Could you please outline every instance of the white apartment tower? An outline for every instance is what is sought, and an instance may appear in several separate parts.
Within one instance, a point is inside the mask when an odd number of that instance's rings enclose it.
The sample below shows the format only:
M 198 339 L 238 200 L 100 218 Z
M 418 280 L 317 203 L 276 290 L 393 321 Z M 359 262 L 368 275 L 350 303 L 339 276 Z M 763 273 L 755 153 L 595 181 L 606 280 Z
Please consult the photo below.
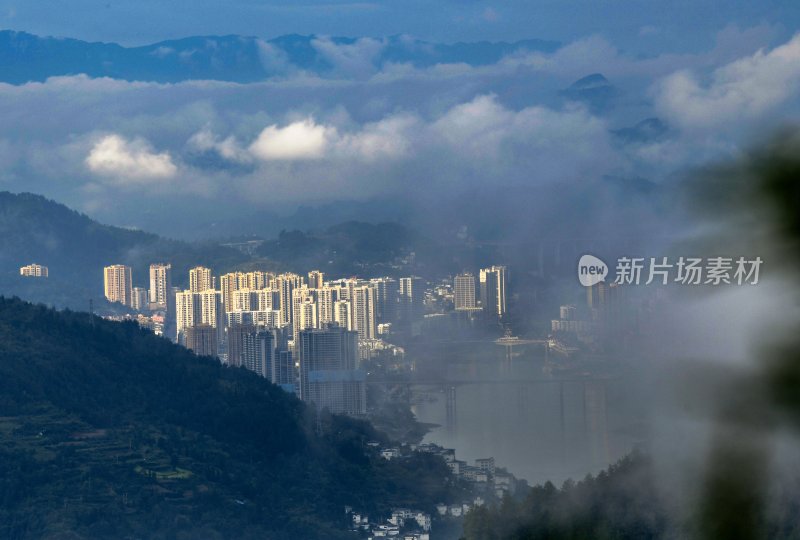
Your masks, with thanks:
M 170 303 L 169 297 L 172 290 L 171 269 L 171 264 L 156 263 L 150 265 L 150 287 L 149 294 L 151 303 L 167 309 Z
M 41 277 L 48 278 L 49 273 L 48 267 L 34 263 L 28 265 L 20 267 L 20 275 L 26 277 Z
M 334 310 L 334 321 L 341 327 L 347 330 L 352 330 L 352 308 L 351 303 L 347 300 L 338 300 L 334 302 L 333 312 Z
M 220 277 L 220 284 L 223 306 L 226 313 L 234 310 L 234 301 L 233 297 L 235 291 L 240 290 L 239 281 L 237 273 L 228 273 Z
M 190 285 L 189 290 L 196 293 L 215 288 L 214 278 L 213 278 L 211 269 L 199 266 L 190 270 L 189 275 L 189 279 Z
M 293 291 L 297 288 L 303 287 L 303 278 L 297 274 L 289 273 L 285 273 L 276 276 L 275 283 L 280 295 L 280 304 L 279 308 L 281 312 L 281 320 L 283 324 L 288 324 L 292 323 L 293 296 Z
M 132 279 L 131 268 L 127 266 L 118 264 L 104 267 L 104 287 L 105 297 L 111 302 L 118 302 L 131 307 L 133 303 L 132 286 Z
M 316 297 L 318 313 L 317 315 L 319 327 L 322 327 L 323 325 L 334 321 L 334 304 L 339 299 L 338 288 L 325 286 L 316 290 Z
M 360 340 L 375 339 L 376 335 L 375 296 L 375 290 L 371 286 L 366 285 L 357 287 L 352 290 L 352 316 L 353 320 L 352 329 L 357 331 Z

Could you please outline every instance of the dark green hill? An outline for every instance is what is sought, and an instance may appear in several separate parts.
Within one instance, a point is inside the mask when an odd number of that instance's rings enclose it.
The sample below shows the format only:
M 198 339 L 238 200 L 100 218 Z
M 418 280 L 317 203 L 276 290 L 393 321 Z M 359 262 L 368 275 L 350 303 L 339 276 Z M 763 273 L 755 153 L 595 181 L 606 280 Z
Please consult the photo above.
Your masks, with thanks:
M 320 231 L 304 232 L 297 230 L 281 231 L 276 239 L 266 241 L 257 250 L 258 254 L 298 271 L 305 271 L 313 269 L 323 269 L 330 275 L 381 275 L 396 273 L 398 259 L 406 258 L 412 252 L 421 253 L 426 262 L 430 262 L 440 255 L 443 248 L 420 234 L 397 223 L 386 222 L 374 224 L 360 221 L 346 221 Z
M 112 323 L 81 313 L 59 312 L 13 299 L 0 299 L 0 539 L 43 538 L 227 538 L 326 539 L 349 538 L 344 522 L 344 504 L 375 514 L 396 505 L 411 505 L 433 511 L 434 503 L 462 495 L 441 459 L 423 455 L 407 460 L 383 461 L 365 442 L 385 438 L 364 422 L 328 414 L 318 418 L 301 401 L 245 370 L 225 367 L 212 358 L 200 358 L 129 323 Z

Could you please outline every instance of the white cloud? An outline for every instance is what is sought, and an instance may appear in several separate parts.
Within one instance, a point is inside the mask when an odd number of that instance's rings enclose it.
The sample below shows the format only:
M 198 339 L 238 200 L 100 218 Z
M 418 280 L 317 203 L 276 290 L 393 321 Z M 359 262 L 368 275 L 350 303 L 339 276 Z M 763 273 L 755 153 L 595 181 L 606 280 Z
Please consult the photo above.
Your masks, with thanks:
M 241 180 L 251 201 L 290 202 L 296 199 L 298 191 L 318 202 L 344 196 L 360 199 L 381 193 L 422 189 L 432 194 L 498 182 L 502 185 L 542 185 L 554 182 L 572 182 L 609 173 L 624 165 L 610 143 L 607 124 L 580 107 L 560 110 L 537 106 L 515 110 L 502 105 L 494 95 L 479 95 L 473 99 L 453 106 L 431 119 L 414 113 L 393 113 L 378 121 L 346 129 L 348 118 L 340 119 L 340 124 L 319 123 L 309 120 L 280 127 L 274 125 L 267 127 L 249 149 L 260 158 L 256 170 Z M 313 159 L 306 159 L 308 154 L 296 152 L 294 142 L 302 137 L 314 139 L 309 133 L 316 133 Z M 276 137 L 293 142 L 281 141 L 281 159 L 277 159 L 273 150 L 265 157 L 262 142 L 275 143 Z M 292 148 L 293 161 L 287 158 L 287 146 Z
M 201 152 L 213 151 L 226 160 L 242 163 L 247 163 L 253 160 L 250 152 L 242 147 L 233 135 L 220 140 L 207 126 L 201 130 L 197 132 L 186 142 L 190 150 Z
M 754 55 L 770 28 L 741 31 L 731 28 L 717 38 L 726 45 L 714 53 L 664 55 L 653 58 L 633 58 L 597 36 L 569 44 L 553 54 L 521 54 L 489 66 L 445 65 L 417 69 L 407 64 L 376 72 L 369 40 L 356 47 L 334 45 L 330 53 L 340 71 L 371 69 L 369 77 L 325 78 L 302 72 L 284 73 L 284 78 L 247 84 L 207 81 L 160 84 L 73 76 L 16 86 L 0 83 L 0 114 L 7 129 L 0 131 L 0 179 L 6 189 L 30 189 L 79 207 L 87 197 L 102 201 L 108 216 L 173 196 L 185 221 L 193 219 L 195 205 L 210 204 L 222 194 L 252 209 L 274 205 L 352 199 L 403 191 L 428 190 L 435 196 L 483 185 L 537 185 L 541 182 L 578 182 L 608 174 L 664 179 L 689 164 L 731 152 L 752 131 L 725 129 L 694 134 L 686 130 L 672 130 L 666 140 L 633 148 L 609 137 L 608 130 L 629 126 L 639 119 L 658 115 L 672 125 L 681 126 L 674 113 L 662 117 L 643 91 L 657 79 L 688 68 L 700 97 L 713 96 L 717 71 L 736 81 L 745 68 L 729 76 L 730 66 L 777 62 L 778 49 Z M 557 91 L 583 75 L 600 70 L 623 92 L 624 102 L 599 118 L 586 109 L 565 107 Z M 785 80 L 757 70 L 745 80 L 766 76 L 781 91 L 766 110 L 774 120 L 787 112 L 779 97 L 798 91 Z M 147 188 L 126 192 L 129 209 L 117 210 L 104 202 L 118 200 L 118 193 L 130 185 Z M 265 50 L 265 63 L 281 68 L 282 59 Z M 220 204 L 212 212 L 231 213 Z
M 258 158 L 266 161 L 275 160 L 298 160 L 317 159 L 324 156 L 332 140 L 338 136 L 335 128 L 315 123 L 313 119 L 309 118 L 304 120 L 291 123 L 283 127 L 271 125 L 263 129 L 255 141 L 250 145 L 249 150 Z
M 367 124 L 354 133 L 345 134 L 337 143 L 337 150 L 340 155 L 349 158 L 357 158 L 369 161 L 387 158 L 397 158 L 407 154 L 414 136 L 418 133 L 421 121 L 415 115 L 407 114 L 398 114 L 383 119 L 377 122 Z
M 800 94 L 800 33 L 787 43 L 767 52 L 762 49 L 752 55 L 741 58 L 719 68 L 712 73 L 708 84 L 703 84 L 696 75 L 687 70 L 681 70 L 664 79 L 658 86 L 656 93 L 656 103 L 658 110 L 672 121 L 686 128 L 705 128 L 729 124 L 735 121 L 756 119 Z
M 168 152 L 155 153 L 147 142 L 142 139 L 128 140 L 117 134 L 111 134 L 103 137 L 94 144 L 85 160 L 85 164 L 93 172 L 100 175 L 112 177 L 122 180 L 147 181 L 166 179 L 174 177 L 178 169 Z
M 231 135 L 221 141 L 207 129 L 197 133 L 188 141 L 192 147 L 201 150 L 215 150 L 220 156 L 233 161 L 245 162 L 251 157 L 265 162 L 276 161 L 299 161 L 323 159 L 353 159 L 367 161 L 400 157 L 408 151 L 413 131 L 421 121 L 413 114 L 399 114 L 389 116 L 379 121 L 365 124 L 348 132 L 333 125 L 318 123 L 311 118 L 290 123 L 282 128 L 275 124 L 265 127 L 247 149 L 243 149 Z
M 259 38 L 256 42 L 259 58 L 265 70 L 271 75 L 287 73 L 293 70 L 290 60 L 286 52 L 279 48 Z
M 324 58 L 334 66 L 336 72 L 342 75 L 361 77 L 370 75 L 375 71 L 377 59 L 386 45 L 384 41 L 371 38 L 360 38 L 349 44 L 336 43 L 326 36 L 312 40 L 311 44 Z

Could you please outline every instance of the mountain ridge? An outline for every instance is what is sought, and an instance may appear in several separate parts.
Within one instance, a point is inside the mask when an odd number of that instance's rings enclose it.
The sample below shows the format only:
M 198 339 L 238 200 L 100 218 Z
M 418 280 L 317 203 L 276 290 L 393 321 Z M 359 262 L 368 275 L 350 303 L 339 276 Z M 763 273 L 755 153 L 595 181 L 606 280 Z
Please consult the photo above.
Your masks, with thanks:
M 523 50 L 551 52 L 557 48 L 558 42 L 534 39 L 509 42 L 460 42 L 449 44 L 428 42 L 405 36 L 391 36 L 383 38 L 360 38 L 289 34 L 269 39 L 231 34 L 225 35 L 191 36 L 130 47 L 111 42 L 90 42 L 68 37 L 40 36 L 23 31 L 0 30 L 0 63 L 5 67 L 0 73 L 0 82 L 15 84 L 45 81 L 48 77 L 84 74 L 93 78 L 104 77 L 133 81 L 172 83 L 189 80 L 215 80 L 244 83 L 254 82 L 296 71 L 307 71 L 320 76 L 336 76 L 337 64 L 330 48 L 347 47 L 349 53 L 376 69 L 386 63 L 409 63 L 419 68 L 442 63 L 462 63 L 477 65 L 492 63 L 507 55 Z

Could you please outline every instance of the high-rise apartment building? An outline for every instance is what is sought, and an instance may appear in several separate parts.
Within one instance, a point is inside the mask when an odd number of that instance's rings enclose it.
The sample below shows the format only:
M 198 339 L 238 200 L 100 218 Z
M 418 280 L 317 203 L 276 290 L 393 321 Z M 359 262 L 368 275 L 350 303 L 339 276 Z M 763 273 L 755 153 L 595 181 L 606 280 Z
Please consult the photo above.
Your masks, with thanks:
M 218 336 L 217 329 L 208 324 L 201 324 L 193 326 L 187 328 L 185 332 L 185 346 L 199 356 L 209 356 L 216 357 L 218 353 Z
M 326 324 L 334 321 L 334 304 L 339 299 L 338 288 L 326 286 L 313 291 L 316 297 L 317 309 L 317 322 L 320 327 Z
M 270 286 L 270 280 L 273 276 L 268 273 L 260 271 L 253 271 L 245 273 L 239 275 L 239 288 L 243 289 L 258 290 L 266 288 Z
M 293 320 L 293 291 L 303 286 L 303 277 L 296 274 L 290 273 L 284 273 L 275 277 L 275 283 L 280 296 L 280 304 L 279 308 L 281 312 L 282 324 L 291 324 Z
M 277 366 L 275 364 L 275 339 L 272 332 L 262 330 L 245 333 L 242 337 L 242 366 L 273 382 L 274 373 L 273 372 Z
M 317 327 L 317 306 L 314 300 L 314 291 L 304 286 L 299 288 L 294 289 L 292 293 L 292 339 L 296 338 L 298 332 L 305 329 Z
M 256 292 L 257 296 L 257 309 L 260 311 L 274 310 L 279 311 L 280 301 L 280 296 L 277 290 L 270 288 L 265 288 Z
M 179 343 L 186 343 L 185 336 L 186 330 L 201 322 L 201 303 L 197 294 L 190 291 L 183 291 L 176 294 L 176 316 L 175 321 L 177 338 Z
M 148 306 L 148 299 L 147 290 L 142 287 L 133 287 L 132 290 L 131 308 L 138 311 L 144 311 Z
M 171 305 L 170 296 L 172 289 L 171 268 L 170 264 L 157 263 L 150 265 L 150 287 L 149 292 L 150 298 L 150 302 L 160 308 L 167 309 Z
M 306 401 L 314 403 L 318 410 L 325 408 L 334 413 L 354 415 L 362 415 L 366 413 L 365 373 L 357 368 L 358 350 L 357 333 L 334 325 L 323 329 L 310 329 L 301 331 L 297 337 L 295 347 L 300 367 L 300 398 Z
M 458 274 L 454 279 L 454 306 L 456 310 L 470 310 L 476 308 L 476 284 L 474 275 L 469 273 Z
M 352 303 L 348 300 L 338 300 L 334 302 L 333 310 L 334 314 L 334 322 L 338 324 L 341 327 L 347 330 L 353 330 L 352 323 L 353 318 L 352 315 Z
M 220 336 L 221 312 L 220 292 L 213 290 L 205 290 L 201 292 L 187 291 L 178 291 L 175 296 L 175 324 L 176 336 L 179 343 L 185 343 L 186 339 L 185 334 L 188 328 L 199 325 L 207 325 L 218 331 L 218 340 Z
M 34 263 L 28 265 L 20 267 L 20 275 L 26 277 L 42 277 L 47 278 L 49 274 L 48 267 Z
M 128 306 L 132 306 L 132 279 L 131 268 L 127 266 L 118 264 L 104 267 L 104 285 L 105 297 L 111 302 L 118 302 Z
M 190 269 L 189 276 L 189 281 L 190 285 L 189 290 L 196 293 L 215 288 L 214 278 L 213 278 L 211 269 L 200 266 Z
M 423 318 L 424 312 L 424 296 L 425 292 L 424 282 L 420 277 L 413 277 L 400 278 L 398 293 L 399 298 L 398 307 L 398 319 L 404 326 L 409 327 Z
M 324 273 L 318 270 L 313 270 L 308 273 L 308 287 L 311 289 L 321 289 L 324 285 Z
M 562 305 L 559 309 L 560 320 L 572 321 L 570 320 L 576 320 L 577 316 L 577 310 L 576 306 L 572 305 Z
M 281 327 L 280 316 L 280 312 L 276 310 L 265 310 L 261 311 L 235 311 L 225 314 L 227 321 L 227 326 L 240 325 L 252 325 L 271 329 Z
M 370 283 L 375 290 L 375 315 L 378 323 L 394 322 L 397 320 L 398 302 L 398 284 L 395 279 L 387 277 L 371 279 Z
M 254 311 L 258 310 L 259 304 L 259 295 L 258 291 L 253 290 L 246 288 L 233 291 L 233 307 L 232 311 Z
M 256 326 L 248 324 L 233 324 L 226 328 L 227 339 L 228 365 L 236 367 L 240 367 L 244 365 L 244 355 L 245 337 L 249 334 L 258 332 Z
M 371 339 L 375 339 L 376 335 L 375 298 L 375 289 L 368 285 L 362 285 L 354 288 L 352 292 L 352 316 L 353 320 L 352 329 L 358 332 L 359 339 L 364 340 Z
M 236 273 L 228 273 L 220 277 L 220 284 L 223 307 L 226 313 L 234 311 L 234 292 L 240 289 L 240 284 L 239 275 Z
M 215 328 L 221 328 L 223 321 L 223 313 L 221 307 L 221 293 L 213 289 L 207 289 L 203 291 L 195 293 L 195 297 L 200 299 L 200 309 L 201 323 L 210 325 Z
M 481 302 L 484 315 L 499 318 L 503 317 L 506 312 L 506 266 L 492 266 L 492 267 L 480 270 L 480 288 Z

